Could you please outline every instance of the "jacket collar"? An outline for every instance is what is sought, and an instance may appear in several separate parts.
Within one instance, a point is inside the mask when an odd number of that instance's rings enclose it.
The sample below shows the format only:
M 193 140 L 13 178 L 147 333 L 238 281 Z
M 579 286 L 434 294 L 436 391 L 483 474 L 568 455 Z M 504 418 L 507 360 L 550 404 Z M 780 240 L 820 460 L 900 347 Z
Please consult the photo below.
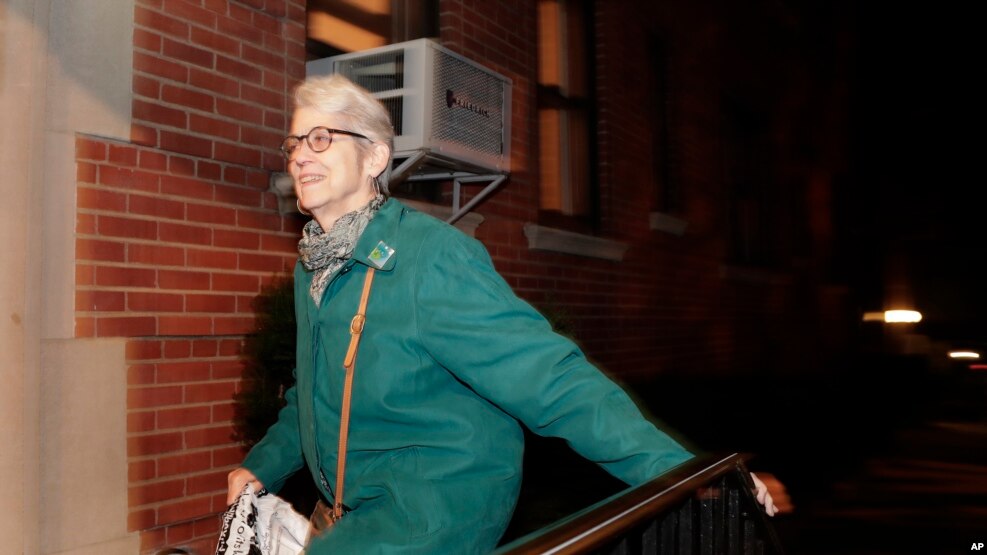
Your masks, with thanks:
M 359 237 L 351 258 L 341 268 L 348 268 L 357 263 L 383 271 L 390 271 L 394 268 L 397 252 L 390 246 L 391 238 L 396 237 L 400 221 L 406 208 L 403 204 L 392 198 L 384 203 Z M 313 272 L 305 270 L 300 259 L 296 263 L 303 273 L 303 282 L 306 288 L 310 287 L 313 276 Z
M 395 199 L 389 198 L 381 207 L 360 236 L 353 250 L 352 257 L 347 265 L 358 263 L 386 272 L 393 270 L 398 253 L 393 246 L 393 238 L 397 236 L 398 229 L 404 210 L 404 205 Z

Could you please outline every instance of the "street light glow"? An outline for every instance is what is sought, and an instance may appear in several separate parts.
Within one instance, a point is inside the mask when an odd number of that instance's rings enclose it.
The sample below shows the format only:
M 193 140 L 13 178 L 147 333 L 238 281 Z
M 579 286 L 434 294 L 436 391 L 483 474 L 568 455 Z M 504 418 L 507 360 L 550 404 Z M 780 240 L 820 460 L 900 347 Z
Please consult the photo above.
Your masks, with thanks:
M 884 312 L 884 321 L 887 323 L 916 323 L 922 320 L 922 316 L 920 312 L 912 310 L 888 310 Z
M 949 358 L 960 359 L 980 359 L 980 354 L 976 352 L 972 351 L 949 351 Z
M 865 312 L 863 315 L 863 321 L 879 321 L 887 323 L 915 323 L 921 321 L 922 317 L 920 312 L 912 310 L 888 310 L 883 312 Z

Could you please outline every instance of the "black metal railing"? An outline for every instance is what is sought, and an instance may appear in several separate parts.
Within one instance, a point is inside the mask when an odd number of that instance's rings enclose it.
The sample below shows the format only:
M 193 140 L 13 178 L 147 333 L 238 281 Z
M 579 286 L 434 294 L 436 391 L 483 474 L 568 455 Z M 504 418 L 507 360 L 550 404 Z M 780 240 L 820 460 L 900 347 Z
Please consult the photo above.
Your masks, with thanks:
M 626 490 L 584 510 L 506 545 L 496 551 L 496 555 L 545 554 L 596 554 L 619 555 L 637 554 L 720 555 L 782 554 L 783 550 L 773 528 L 753 494 L 753 483 L 745 465 L 746 455 L 731 454 L 723 456 L 710 456 L 694 459 L 642 485 Z

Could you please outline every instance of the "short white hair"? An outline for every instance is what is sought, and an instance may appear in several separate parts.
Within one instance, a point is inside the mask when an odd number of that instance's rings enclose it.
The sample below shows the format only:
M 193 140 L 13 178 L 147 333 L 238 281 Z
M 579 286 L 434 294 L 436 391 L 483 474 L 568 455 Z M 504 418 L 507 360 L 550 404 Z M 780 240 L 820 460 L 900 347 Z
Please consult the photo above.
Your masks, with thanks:
M 389 181 L 393 156 L 393 144 L 394 130 L 387 109 L 368 91 L 338 73 L 327 76 L 308 77 L 296 87 L 294 95 L 294 108 L 313 108 L 323 113 L 338 115 L 349 125 L 347 130 L 362 134 L 374 141 L 387 145 L 390 155 L 385 169 L 378 177 L 382 193 L 389 195 Z

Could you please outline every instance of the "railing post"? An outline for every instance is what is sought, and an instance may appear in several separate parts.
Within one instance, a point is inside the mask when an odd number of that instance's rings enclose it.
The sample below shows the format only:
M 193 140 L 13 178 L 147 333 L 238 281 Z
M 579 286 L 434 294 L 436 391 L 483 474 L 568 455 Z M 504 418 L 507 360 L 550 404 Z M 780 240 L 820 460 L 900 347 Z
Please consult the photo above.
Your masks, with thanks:
M 728 551 L 729 555 L 740 555 L 742 542 L 740 530 L 741 517 L 740 500 L 740 494 L 738 490 L 731 489 L 727 491 L 728 501 L 727 523 Z
M 678 511 L 673 511 L 666 516 L 662 521 L 661 532 L 661 549 L 660 553 L 675 553 L 675 547 L 676 533 L 678 526 Z
M 679 510 L 678 545 L 678 553 L 681 555 L 692 555 L 692 550 L 694 523 L 693 500 L 690 496 L 685 501 Z
M 713 501 L 711 489 L 699 490 L 699 524 L 698 528 L 699 550 L 700 555 L 714 555 L 714 548 L 715 544 L 713 520 Z
M 653 554 L 658 553 L 658 532 L 659 524 L 657 520 L 652 520 L 642 533 L 641 550 L 642 554 Z

